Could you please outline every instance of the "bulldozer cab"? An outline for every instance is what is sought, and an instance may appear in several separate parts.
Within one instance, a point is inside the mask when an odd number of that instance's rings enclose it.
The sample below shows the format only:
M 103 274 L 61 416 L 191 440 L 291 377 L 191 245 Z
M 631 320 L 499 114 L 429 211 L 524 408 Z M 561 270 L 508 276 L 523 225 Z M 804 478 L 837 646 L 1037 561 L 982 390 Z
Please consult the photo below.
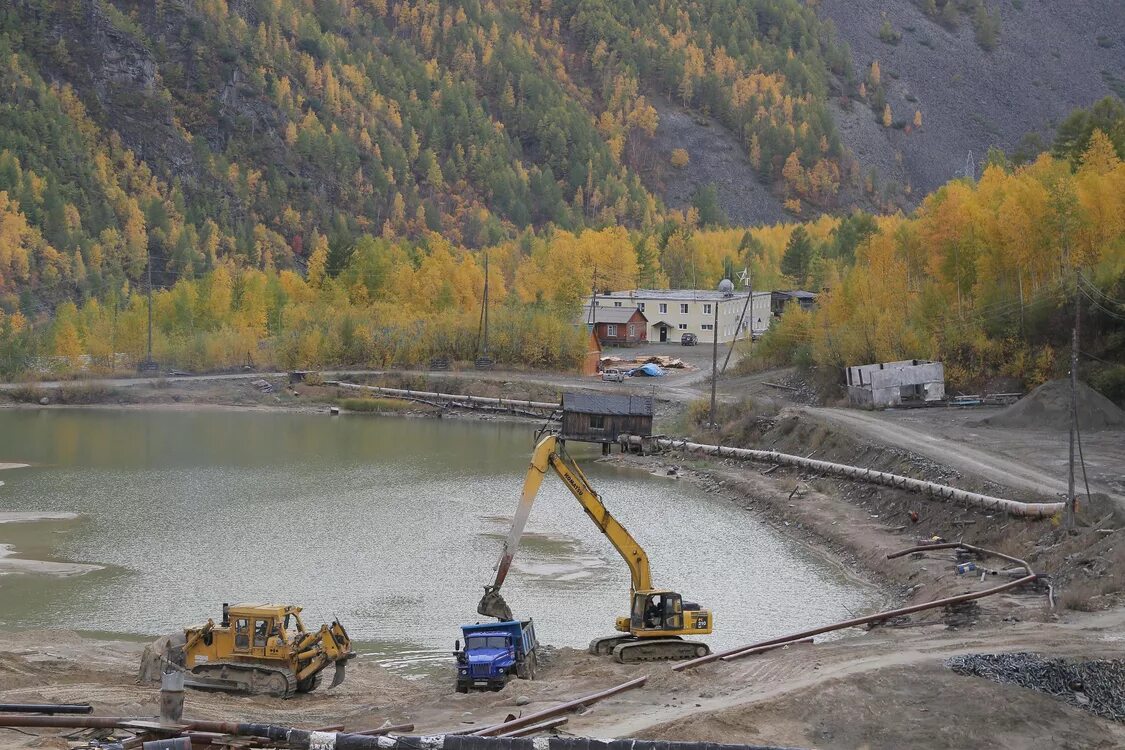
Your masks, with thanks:
M 237 655 L 262 658 L 281 658 L 283 651 L 290 645 L 292 635 L 306 632 L 298 612 L 300 608 L 268 605 L 244 605 L 230 608 L 224 615 L 229 618 L 232 635 L 232 652 Z M 295 625 L 297 629 L 291 633 L 290 626 Z
M 634 593 L 630 622 L 631 630 L 635 632 L 644 631 L 682 631 L 684 626 L 682 597 L 678 593 L 667 591 L 642 591 Z

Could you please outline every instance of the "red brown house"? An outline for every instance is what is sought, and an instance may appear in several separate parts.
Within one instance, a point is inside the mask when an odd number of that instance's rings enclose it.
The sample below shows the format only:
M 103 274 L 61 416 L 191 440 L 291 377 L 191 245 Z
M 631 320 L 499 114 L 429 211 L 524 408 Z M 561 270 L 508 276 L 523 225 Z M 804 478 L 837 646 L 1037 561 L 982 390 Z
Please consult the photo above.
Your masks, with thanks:
M 593 307 L 588 305 L 583 308 L 582 321 L 593 328 L 595 334 L 602 345 L 621 346 L 636 346 L 647 342 L 648 319 L 637 307 L 604 307 L 600 305 Z

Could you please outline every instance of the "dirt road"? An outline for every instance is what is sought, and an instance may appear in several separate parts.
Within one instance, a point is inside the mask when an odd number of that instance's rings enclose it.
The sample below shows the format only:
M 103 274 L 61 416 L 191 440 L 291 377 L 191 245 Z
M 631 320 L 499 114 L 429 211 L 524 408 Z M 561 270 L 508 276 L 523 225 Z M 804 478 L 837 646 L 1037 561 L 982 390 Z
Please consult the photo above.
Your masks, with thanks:
M 977 412 L 953 414 L 944 409 L 919 410 L 915 412 L 871 412 L 834 408 L 798 407 L 800 411 L 810 416 L 845 428 L 871 440 L 917 453 L 961 472 L 1036 496 L 1052 499 L 1067 492 L 1067 480 L 1065 471 L 1066 435 L 1047 431 L 1009 430 L 977 426 L 971 428 L 968 423 L 983 416 Z M 1105 435 L 1094 434 L 1083 437 L 1087 444 L 1086 459 L 1097 471 L 1090 484 L 1093 491 L 1105 493 L 1125 509 L 1125 498 L 1118 483 L 1125 479 L 1125 443 L 1119 432 Z

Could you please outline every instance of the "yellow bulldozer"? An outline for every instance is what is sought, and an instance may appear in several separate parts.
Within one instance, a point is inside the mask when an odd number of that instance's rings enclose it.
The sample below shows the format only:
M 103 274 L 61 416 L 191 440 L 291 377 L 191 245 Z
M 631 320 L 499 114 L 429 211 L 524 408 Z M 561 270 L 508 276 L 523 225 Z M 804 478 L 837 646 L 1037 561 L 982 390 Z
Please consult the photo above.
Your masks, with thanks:
M 182 634 L 162 637 L 145 649 L 140 672 L 141 681 L 159 680 L 162 672 L 173 670 L 185 672 L 185 684 L 191 687 L 268 695 L 287 698 L 297 693 L 311 692 L 319 686 L 324 668 L 336 665 L 331 688 L 343 682 L 347 660 L 354 657 L 349 636 L 338 620 L 314 630 L 307 629 L 300 615 L 302 609 L 294 605 L 259 604 L 222 605 L 222 619 L 217 626 L 211 618 L 204 624 L 187 627 Z

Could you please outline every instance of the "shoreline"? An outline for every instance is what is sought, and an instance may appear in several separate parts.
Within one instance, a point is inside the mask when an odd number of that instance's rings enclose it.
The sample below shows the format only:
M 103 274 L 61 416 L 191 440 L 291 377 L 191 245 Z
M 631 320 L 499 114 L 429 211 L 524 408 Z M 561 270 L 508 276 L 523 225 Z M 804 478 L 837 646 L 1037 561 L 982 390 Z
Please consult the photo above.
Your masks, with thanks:
M 694 456 L 680 462 L 670 461 L 668 456 L 660 454 L 645 456 L 618 453 L 598 459 L 607 463 L 643 471 L 673 481 L 687 481 L 707 493 L 720 495 L 723 500 L 733 504 L 767 526 L 789 543 L 800 547 L 827 565 L 837 570 L 850 582 L 873 591 L 881 609 L 900 604 L 904 600 L 900 584 L 846 549 L 839 539 L 808 528 L 801 519 L 778 508 L 766 498 L 731 489 L 724 480 L 723 474 L 713 467 L 685 466 L 688 462 L 697 463 L 702 460 Z M 675 469 L 675 474 L 660 473 L 659 469 Z

